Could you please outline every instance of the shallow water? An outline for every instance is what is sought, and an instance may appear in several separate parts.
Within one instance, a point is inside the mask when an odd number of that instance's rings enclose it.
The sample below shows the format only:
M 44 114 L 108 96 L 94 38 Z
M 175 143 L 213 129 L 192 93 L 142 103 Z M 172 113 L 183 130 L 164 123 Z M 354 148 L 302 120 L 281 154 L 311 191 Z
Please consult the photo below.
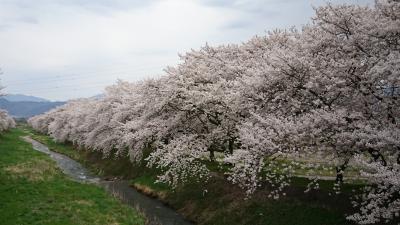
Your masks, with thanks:
M 49 155 L 56 162 L 58 166 L 66 175 L 79 182 L 93 183 L 103 187 L 114 196 L 118 198 L 123 202 L 135 208 L 141 212 L 144 213 L 150 225 L 156 224 L 165 225 L 188 225 L 193 224 L 187 221 L 179 214 L 159 201 L 144 195 L 129 186 L 129 181 L 106 181 L 99 177 L 92 174 L 85 168 L 81 164 L 66 156 L 49 150 L 48 147 L 36 141 L 29 137 L 23 137 L 24 140 L 32 144 L 34 149 Z

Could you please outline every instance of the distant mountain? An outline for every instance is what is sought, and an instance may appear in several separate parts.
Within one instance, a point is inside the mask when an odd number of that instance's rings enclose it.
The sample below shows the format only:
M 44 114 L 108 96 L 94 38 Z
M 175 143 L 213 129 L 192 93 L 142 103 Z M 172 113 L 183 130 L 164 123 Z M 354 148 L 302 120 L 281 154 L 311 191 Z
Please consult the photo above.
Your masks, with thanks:
M 98 94 L 89 98 L 91 99 L 100 100 L 104 98 L 105 98 L 105 94 Z
M 24 101 L 14 101 L 16 102 L 9 101 L 4 98 L 0 98 L 0 108 L 8 111 L 11 116 L 18 118 L 28 118 L 48 111 L 58 106 L 65 104 L 65 102 L 52 102 L 46 101 L 46 102 Z
M 20 94 L 8 94 L 4 96 L 1 97 L 3 98 L 10 102 L 50 102 L 49 100 L 42 98 L 31 96 L 24 95 Z

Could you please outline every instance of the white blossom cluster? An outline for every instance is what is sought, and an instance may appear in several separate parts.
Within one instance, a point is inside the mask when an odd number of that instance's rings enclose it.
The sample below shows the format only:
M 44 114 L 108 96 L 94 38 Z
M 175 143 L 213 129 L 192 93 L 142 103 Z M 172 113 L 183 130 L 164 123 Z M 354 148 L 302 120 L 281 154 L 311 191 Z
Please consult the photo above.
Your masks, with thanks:
M 394 164 L 390 167 L 384 166 L 380 163 L 375 162 L 369 163 L 364 160 L 360 157 L 356 157 L 356 162 L 363 166 L 366 170 L 362 171 L 363 176 L 368 177 L 369 181 L 375 185 L 365 187 L 364 193 L 360 195 L 354 196 L 353 206 L 360 208 L 360 212 L 357 213 L 348 217 L 348 219 L 353 220 L 361 224 L 369 224 L 381 222 L 388 222 L 394 218 L 399 217 L 400 197 L 399 198 L 400 190 L 400 164 Z
M 397 91 L 400 86 L 400 0 L 377 0 L 373 8 L 351 5 L 327 5 L 316 9 L 316 14 L 311 23 L 298 30 L 273 31 L 264 36 L 257 36 L 240 45 L 206 46 L 197 51 L 192 51 L 182 56 L 180 65 L 166 69 L 167 75 L 160 78 L 131 83 L 121 81 L 107 88 L 103 99 L 81 99 L 72 101 L 45 114 L 31 118 L 29 122 L 36 130 L 49 134 L 59 141 L 68 141 L 90 150 L 103 152 L 104 157 L 129 157 L 134 163 L 145 159 L 149 166 L 158 167 L 162 172 L 158 179 L 174 186 L 193 178 L 203 179 L 209 176 L 208 161 L 215 161 L 216 153 L 223 153 L 223 162 L 230 169 L 226 174 L 229 180 L 242 186 L 249 195 L 266 183 L 271 187 L 270 197 L 278 199 L 290 183 L 296 162 L 281 163 L 281 159 L 307 158 L 304 168 L 323 167 L 323 155 L 327 164 L 336 166 L 336 191 L 340 192 L 339 184 L 343 181 L 344 171 L 353 160 L 366 169 L 363 174 L 369 181 L 364 195 L 353 203 L 361 210 L 348 218 L 362 224 L 372 223 L 393 219 L 400 211 L 399 195 L 400 188 L 398 172 L 400 161 L 400 97 Z M 319 188 L 316 176 L 306 191 Z M 313 156 L 318 156 L 319 163 L 312 162 Z
M 7 111 L 3 110 L 0 109 L 0 134 L 5 131 L 16 126 L 16 124 L 13 118 L 9 115 Z M 2 93 L 0 93 L 0 97 L 5 95 Z M 2 87 L 0 87 L 0 90 L 4 88 Z
M 7 112 L 3 110 L 0 110 L 0 133 L 16 126 L 15 122 L 13 118 L 9 116 Z

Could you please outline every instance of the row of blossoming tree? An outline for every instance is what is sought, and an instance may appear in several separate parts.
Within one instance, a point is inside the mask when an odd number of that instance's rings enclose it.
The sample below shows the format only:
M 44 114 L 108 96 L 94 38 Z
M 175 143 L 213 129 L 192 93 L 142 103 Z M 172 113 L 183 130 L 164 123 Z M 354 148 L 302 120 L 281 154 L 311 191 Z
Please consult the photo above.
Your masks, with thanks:
M 132 162 L 140 162 L 144 155 L 144 149 L 153 149 L 146 159 L 148 167 L 158 167 L 162 172 L 158 180 L 175 186 L 190 179 L 205 179 L 211 174 L 206 164 L 217 159 L 228 166 L 227 176 L 230 181 L 239 185 L 250 195 L 265 183 L 270 183 L 273 188 L 270 196 L 277 199 L 289 184 L 296 163 L 300 161 L 310 169 L 326 165 L 335 165 L 336 182 L 342 182 L 345 169 L 349 166 L 359 168 L 360 176 L 367 180 L 365 191 L 354 204 L 361 210 L 347 218 L 362 224 L 391 220 L 400 213 L 400 89 L 400 2 L 396 0 L 378 0 L 373 8 L 353 5 L 329 5 L 318 8 L 311 23 L 298 30 L 273 31 L 262 37 L 256 36 L 246 43 L 213 47 L 207 46 L 182 56 L 179 66 L 167 68 L 165 76 L 136 83 L 120 82 L 107 88 L 105 98 L 74 100 L 45 114 L 34 117 L 29 120 L 30 125 L 38 131 L 49 134 L 58 141 L 68 141 L 92 151 L 100 151 L 106 157 L 129 157 Z M 277 162 L 281 162 L 277 171 Z

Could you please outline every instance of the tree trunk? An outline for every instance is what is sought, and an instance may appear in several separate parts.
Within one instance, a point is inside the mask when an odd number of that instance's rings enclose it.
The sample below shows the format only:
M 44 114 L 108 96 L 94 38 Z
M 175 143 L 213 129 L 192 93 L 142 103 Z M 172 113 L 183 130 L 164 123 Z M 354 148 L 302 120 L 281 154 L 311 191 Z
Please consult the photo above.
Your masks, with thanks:
M 344 178 L 343 174 L 344 172 L 347 167 L 349 160 L 350 159 L 346 159 L 344 163 L 341 165 L 336 167 L 336 178 L 335 182 L 338 183 L 342 184 L 343 182 L 343 178 Z
M 233 153 L 234 144 L 234 140 L 232 137 L 230 140 L 229 138 L 228 145 L 228 150 L 230 155 L 234 154 Z
M 209 157 L 210 155 L 210 161 L 212 162 L 216 161 L 215 160 L 214 150 L 210 149 L 209 151 L 210 153 Z

